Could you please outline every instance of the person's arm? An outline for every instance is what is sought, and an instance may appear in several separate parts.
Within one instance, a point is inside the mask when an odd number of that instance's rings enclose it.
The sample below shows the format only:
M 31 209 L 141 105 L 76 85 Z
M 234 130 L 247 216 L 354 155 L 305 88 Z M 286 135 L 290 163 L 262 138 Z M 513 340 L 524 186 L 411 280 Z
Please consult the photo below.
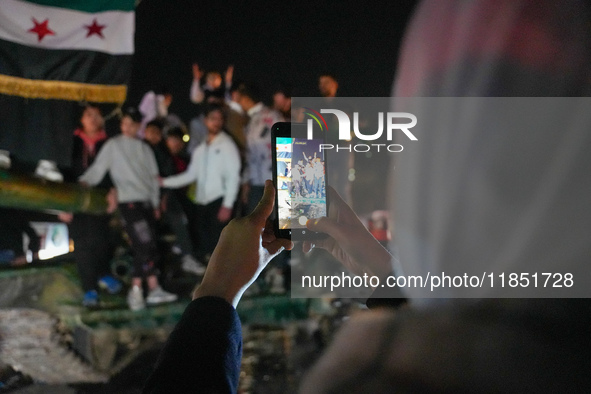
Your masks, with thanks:
M 162 186 L 168 188 L 179 188 L 190 184 L 191 183 L 196 181 L 198 172 L 198 167 L 197 158 L 201 149 L 197 148 L 192 153 L 190 162 L 188 168 L 184 172 L 171 176 L 162 179 Z
M 223 153 L 224 161 L 221 174 L 224 191 L 222 204 L 218 211 L 217 218 L 221 223 L 226 222 L 231 219 L 233 206 L 240 189 L 240 154 L 234 142 L 229 139 L 229 142 L 226 146 Z
M 200 80 L 202 76 L 202 73 L 197 63 L 192 65 L 193 79 L 190 92 L 190 98 L 193 103 L 198 104 L 204 101 L 204 93 L 202 89 L 200 84 Z
M 224 171 L 223 175 L 225 190 L 222 206 L 228 208 L 232 209 L 240 187 L 240 169 L 241 165 L 239 152 L 234 142 L 230 142 L 227 147 L 224 157 L 225 162 L 224 165 Z
M 143 393 L 193 393 L 197 392 L 210 393 L 237 393 L 242 351 L 241 327 L 239 318 L 233 306 L 225 300 L 218 297 L 205 296 L 196 299 L 189 304 L 160 354 L 154 371 L 146 383 Z
M 233 305 L 237 305 L 243 293 L 258 276 L 272 258 L 284 249 L 292 249 L 293 243 L 289 240 L 275 237 L 272 222 L 268 219 L 273 210 L 275 195 L 275 190 L 271 180 L 266 180 L 264 194 L 256 208 L 248 216 L 232 220 L 223 230 L 217 245 L 211 257 L 201 284 L 194 293 L 194 298 L 206 296 L 216 296 L 224 299 Z
M 241 346 L 241 328 L 235 308 L 246 288 L 255 280 L 271 259 L 284 249 L 291 249 L 294 245 L 288 240 L 275 238 L 272 223 L 268 220 L 273 208 L 275 191 L 269 179 L 265 185 L 265 192 L 258 206 L 249 216 L 232 220 L 223 230 L 217 245 L 212 255 L 200 286 L 194 291 L 193 300 L 187 308 L 161 353 L 154 371 L 145 385 L 144 393 L 237 393 L 240 368 Z
M 204 98 L 204 93 L 200 85 L 200 84 L 199 80 L 193 80 L 191 87 L 190 94 L 190 98 L 193 103 L 198 104 L 203 102 Z
M 232 101 L 231 93 L 231 89 L 233 81 L 234 67 L 233 65 L 229 65 L 226 71 L 225 76 L 225 94 L 224 98 L 226 102 L 228 102 Z
M 112 148 L 112 140 L 108 140 L 104 145 L 98 154 L 95 160 L 91 166 L 78 178 L 79 182 L 85 183 L 91 186 L 98 185 L 96 184 L 100 183 L 109 169 L 112 162 L 111 156 Z
M 160 188 L 158 179 L 159 175 L 158 167 L 154 152 L 146 143 L 144 146 L 145 153 L 144 154 L 146 164 L 148 168 L 148 172 L 151 178 L 150 180 L 151 194 L 150 198 L 152 206 L 155 210 L 158 210 L 160 205 Z
M 138 109 L 143 116 L 144 119 L 152 119 L 158 116 L 157 107 L 157 96 L 154 91 L 150 91 L 145 93 L 141 100 L 140 105 L 139 103 Z

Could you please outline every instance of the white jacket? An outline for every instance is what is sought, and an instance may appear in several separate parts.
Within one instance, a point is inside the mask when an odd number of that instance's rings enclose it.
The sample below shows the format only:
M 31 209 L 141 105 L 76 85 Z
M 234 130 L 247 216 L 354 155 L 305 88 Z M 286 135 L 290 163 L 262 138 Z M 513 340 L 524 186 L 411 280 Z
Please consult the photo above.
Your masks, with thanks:
M 196 182 L 195 195 L 194 201 L 198 204 L 205 205 L 210 203 L 223 196 L 223 207 L 232 208 L 237 196 L 240 184 L 240 154 L 233 140 L 225 132 L 221 132 L 209 143 L 203 142 L 193 151 L 189 166 L 185 172 L 163 179 L 163 187 L 178 188 Z

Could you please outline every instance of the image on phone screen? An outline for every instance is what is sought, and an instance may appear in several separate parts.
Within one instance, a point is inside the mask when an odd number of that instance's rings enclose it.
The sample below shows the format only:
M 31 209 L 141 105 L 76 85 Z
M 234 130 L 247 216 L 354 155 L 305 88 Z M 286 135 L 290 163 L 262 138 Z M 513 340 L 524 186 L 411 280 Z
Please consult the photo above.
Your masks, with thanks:
M 320 150 L 320 145 L 324 142 L 319 139 L 313 139 L 281 137 L 276 138 L 276 147 L 278 210 L 279 229 L 305 229 L 307 220 L 327 216 L 325 156 Z

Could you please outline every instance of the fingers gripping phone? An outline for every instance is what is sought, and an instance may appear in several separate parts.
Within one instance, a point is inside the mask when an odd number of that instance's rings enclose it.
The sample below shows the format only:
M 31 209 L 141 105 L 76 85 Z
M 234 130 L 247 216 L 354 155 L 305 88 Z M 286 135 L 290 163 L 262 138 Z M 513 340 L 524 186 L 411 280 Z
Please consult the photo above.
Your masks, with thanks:
M 306 224 L 308 220 L 327 216 L 328 204 L 326 189 L 327 185 L 327 177 L 326 154 L 322 149 L 324 142 L 324 136 L 319 132 L 311 133 L 306 124 L 282 122 L 273 125 L 272 129 L 273 173 L 273 181 L 276 189 L 274 222 L 276 236 L 297 240 L 324 238 L 326 234 L 315 232 L 307 229 Z

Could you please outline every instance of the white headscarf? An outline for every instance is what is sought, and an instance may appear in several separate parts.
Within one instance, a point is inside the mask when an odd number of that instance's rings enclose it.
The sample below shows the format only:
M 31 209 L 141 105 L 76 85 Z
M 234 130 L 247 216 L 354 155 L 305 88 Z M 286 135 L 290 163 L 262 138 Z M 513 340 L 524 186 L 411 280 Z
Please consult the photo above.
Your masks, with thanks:
M 490 127 L 491 115 L 486 100 L 449 100 L 438 106 L 430 104 L 429 113 L 437 122 L 436 132 L 424 133 L 404 151 L 396 165 L 395 178 L 395 240 L 402 271 L 404 275 L 468 271 L 475 273 L 566 272 L 578 271 L 591 262 L 591 178 L 591 98 L 559 102 L 559 107 L 535 115 L 541 118 L 532 124 L 541 126 L 521 129 L 516 133 L 512 128 Z M 521 0 L 442 1 L 430 0 L 421 4 L 406 34 L 398 68 L 393 97 L 429 96 L 434 97 L 565 97 L 590 96 L 591 42 L 589 9 L 583 1 Z M 456 297 L 465 289 L 449 289 L 443 296 Z M 410 297 L 422 297 L 425 293 L 418 289 L 408 289 Z M 470 293 L 485 297 L 494 294 L 484 291 Z M 394 98 L 393 107 L 398 111 L 400 101 Z M 549 127 L 553 121 L 563 127 Z

